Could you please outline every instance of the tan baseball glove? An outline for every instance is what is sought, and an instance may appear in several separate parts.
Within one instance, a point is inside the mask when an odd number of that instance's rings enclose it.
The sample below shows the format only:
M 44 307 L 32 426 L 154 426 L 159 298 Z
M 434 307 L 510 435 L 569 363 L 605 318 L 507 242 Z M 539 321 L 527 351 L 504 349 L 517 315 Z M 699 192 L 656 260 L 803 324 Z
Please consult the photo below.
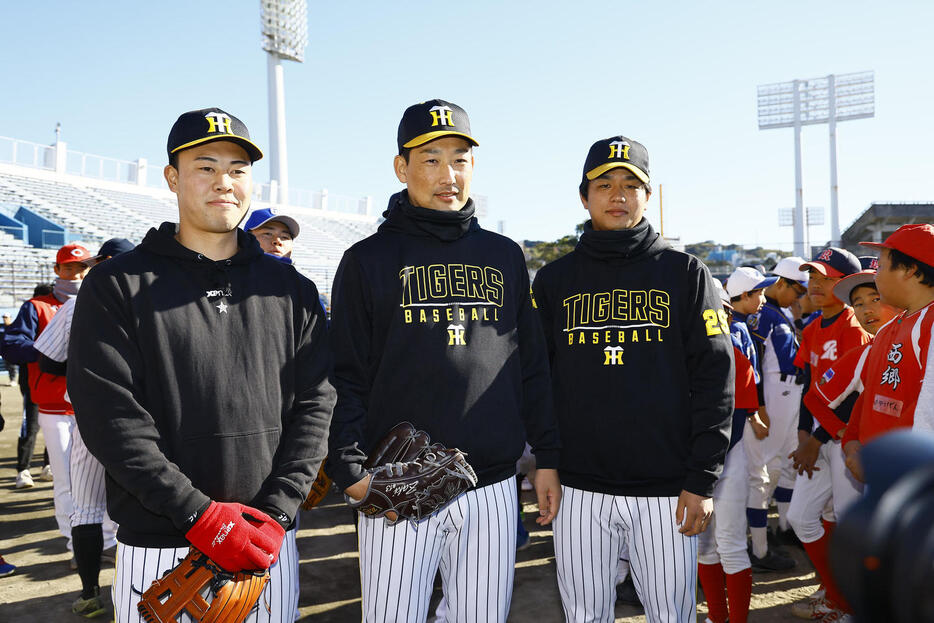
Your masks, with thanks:
M 242 623 L 256 606 L 269 577 L 268 570 L 256 573 L 246 572 L 231 574 L 222 569 L 196 548 L 192 547 L 187 555 L 178 565 L 152 584 L 143 594 L 137 608 L 146 623 L 174 623 L 181 612 L 186 612 L 192 619 L 206 623 Z

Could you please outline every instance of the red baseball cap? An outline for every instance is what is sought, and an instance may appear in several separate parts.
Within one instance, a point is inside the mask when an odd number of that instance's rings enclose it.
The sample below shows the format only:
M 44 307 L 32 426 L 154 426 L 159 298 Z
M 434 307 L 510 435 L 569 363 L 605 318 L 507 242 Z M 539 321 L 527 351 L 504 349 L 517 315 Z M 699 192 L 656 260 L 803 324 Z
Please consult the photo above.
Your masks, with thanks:
M 881 249 L 885 248 L 897 250 L 912 258 L 930 266 L 934 267 L 934 224 L 910 224 L 901 226 L 882 243 L 868 242 L 860 242 L 859 245 Z
M 84 262 L 88 260 L 92 257 L 88 249 L 78 244 L 69 244 L 61 247 L 56 254 L 56 264 L 64 264 L 74 262 Z

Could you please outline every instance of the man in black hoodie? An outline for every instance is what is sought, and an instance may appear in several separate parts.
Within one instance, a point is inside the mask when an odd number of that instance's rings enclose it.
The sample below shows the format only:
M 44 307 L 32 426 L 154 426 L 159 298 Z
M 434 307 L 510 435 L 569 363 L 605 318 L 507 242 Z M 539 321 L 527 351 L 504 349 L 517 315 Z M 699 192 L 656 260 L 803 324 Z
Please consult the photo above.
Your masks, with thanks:
M 465 110 L 444 100 L 433 100 L 408 107 L 399 126 L 394 171 L 406 189 L 390 198 L 384 221 L 377 233 L 351 247 L 343 256 L 334 284 L 331 327 L 338 397 L 329 443 L 333 479 L 353 500 L 365 497 L 370 477 L 364 467 L 365 456 L 391 427 L 407 419 L 434 440 L 465 451 L 480 483 L 420 523 L 395 523 L 359 516 L 363 616 L 366 621 L 426 621 L 434 577 L 440 566 L 448 615 L 458 620 L 505 622 L 511 600 L 517 519 L 515 466 L 528 438 L 539 465 L 535 484 L 540 508 L 539 524 L 549 524 L 559 507 L 560 493 L 556 470 L 559 446 L 552 410 L 547 358 L 522 252 L 514 242 L 479 227 L 469 195 L 475 142 Z
M 539 270 L 533 287 L 549 347 L 556 415 L 562 440 L 560 472 L 564 498 L 553 526 L 559 587 L 567 621 L 613 621 L 617 560 L 627 541 L 635 586 L 649 621 L 694 621 L 697 566 L 697 534 L 705 529 L 712 512 L 712 493 L 728 449 L 734 390 L 732 348 L 726 317 L 708 270 L 696 257 L 671 249 L 643 217 L 650 190 L 647 151 L 642 144 L 620 135 L 593 143 L 586 160 L 579 195 L 591 217 L 575 250 Z
M 106 469 L 108 514 L 120 524 L 114 599 L 117 622 L 137 621 L 139 595 L 188 553 L 189 546 L 197 547 L 228 572 L 269 569 L 271 578 L 248 622 L 292 622 L 297 606 L 297 556 L 293 520 L 312 483 L 326 451 L 327 432 L 335 395 L 328 380 L 331 364 L 323 314 L 314 284 L 290 267 L 263 253 L 256 239 L 237 228 L 249 209 L 252 185 L 251 164 L 263 156 L 241 121 L 218 108 L 183 113 L 170 131 L 165 179 L 178 198 L 179 221 L 151 229 L 138 247 L 95 268 L 76 304 L 69 352 L 68 387 L 85 444 Z

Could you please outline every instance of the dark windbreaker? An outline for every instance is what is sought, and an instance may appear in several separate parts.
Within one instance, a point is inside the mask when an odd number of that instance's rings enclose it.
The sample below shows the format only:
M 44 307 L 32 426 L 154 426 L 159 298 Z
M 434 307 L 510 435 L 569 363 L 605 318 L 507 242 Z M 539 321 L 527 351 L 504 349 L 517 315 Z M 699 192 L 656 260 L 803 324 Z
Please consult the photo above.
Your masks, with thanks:
M 335 384 L 338 394 L 329 444 L 334 479 L 343 489 L 362 478 L 365 454 L 393 425 L 406 420 L 429 433 L 433 440 L 465 451 L 482 487 L 515 474 L 515 465 L 528 438 L 541 468 L 556 468 L 559 446 L 552 409 L 547 357 L 539 321 L 532 308 L 528 275 L 521 249 L 507 238 L 481 229 L 473 216 L 472 201 L 459 212 L 442 212 L 411 206 L 404 191 L 392 197 L 379 232 L 347 249 L 336 275 L 332 300 L 331 336 L 335 358 Z
M 175 241 L 176 224 L 164 223 L 158 230 L 152 229 L 136 249 L 93 268 L 85 279 L 75 309 L 69 352 L 68 387 L 84 442 L 107 470 L 108 513 L 120 524 L 119 539 L 126 544 L 163 547 L 185 545 L 184 533 L 210 500 L 240 502 L 260 508 L 287 526 L 309 490 L 326 451 L 327 430 L 335 396 L 328 379 L 330 360 L 323 315 L 314 284 L 293 268 L 263 254 L 256 239 L 238 230 L 239 251 L 231 259 L 214 262 Z
M 709 497 L 720 474 L 728 445 L 734 394 L 734 369 L 731 340 L 722 306 L 707 269 L 695 256 L 672 250 L 644 219 L 634 229 L 619 231 L 594 231 L 588 223 L 576 250 L 540 269 L 533 287 L 545 331 L 551 360 L 556 415 L 562 440 L 560 475 L 562 484 L 607 494 L 642 496 L 678 496 L 682 489 Z

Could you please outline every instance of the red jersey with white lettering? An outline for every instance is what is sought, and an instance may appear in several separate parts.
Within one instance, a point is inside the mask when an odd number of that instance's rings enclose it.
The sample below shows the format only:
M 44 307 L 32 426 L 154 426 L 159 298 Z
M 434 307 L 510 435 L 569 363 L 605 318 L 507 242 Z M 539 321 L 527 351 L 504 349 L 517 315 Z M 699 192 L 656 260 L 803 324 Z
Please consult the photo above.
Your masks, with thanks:
M 899 428 L 911 428 L 914 421 L 914 413 L 925 372 L 934 317 L 934 302 L 909 315 L 902 313 L 883 327 L 876 336 L 861 375 L 861 381 L 864 387 L 859 421 L 858 440 L 864 444 L 885 432 Z
M 871 346 L 867 344 L 847 351 L 838 361 L 819 378 L 814 391 L 808 392 L 804 399 L 804 404 L 824 429 L 836 438 L 841 437 L 847 424 L 838 417 L 834 410 L 849 396 L 854 392 L 860 393 L 864 390 L 860 377 Z
M 802 341 L 794 361 L 795 366 L 803 369 L 808 363 L 811 367 L 809 392 L 815 388 L 821 378 L 835 363 L 842 355 L 853 349 L 871 342 L 871 335 L 860 327 L 852 308 L 846 306 L 828 326 L 822 326 L 824 321 L 822 317 L 807 325 L 802 334 Z

